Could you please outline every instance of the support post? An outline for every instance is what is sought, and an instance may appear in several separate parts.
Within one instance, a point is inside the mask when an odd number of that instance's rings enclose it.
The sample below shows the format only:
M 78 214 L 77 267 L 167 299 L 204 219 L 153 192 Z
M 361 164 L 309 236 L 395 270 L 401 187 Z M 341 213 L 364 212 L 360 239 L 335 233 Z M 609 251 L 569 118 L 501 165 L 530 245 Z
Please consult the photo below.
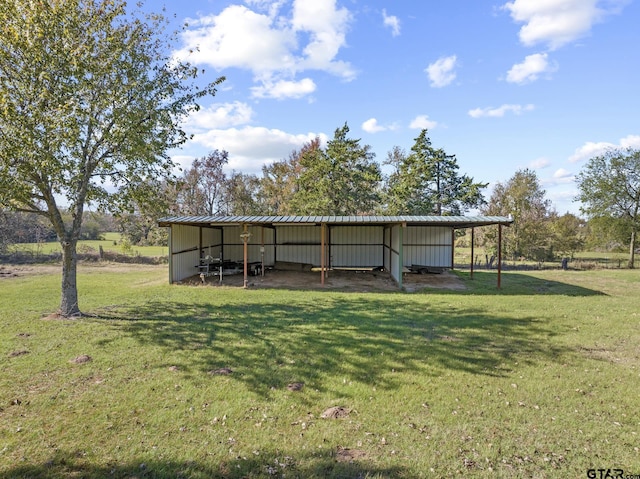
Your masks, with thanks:
M 454 270 L 455 268 L 455 230 L 453 227 L 451 230 L 451 269 Z
M 323 222 L 321 225 L 321 260 L 320 258 L 321 285 L 324 286 L 325 282 L 325 260 L 326 262 L 325 253 L 325 225 Z
M 473 279 L 474 269 L 474 239 L 475 229 L 473 226 L 471 229 L 471 253 L 470 274 L 470 279 Z
M 243 242 L 243 252 L 244 270 L 243 268 L 244 276 L 244 280 L 243 285 L 244 289 L 248 289 L 248 242 L 250 234 L 248 231 L 248 225 L 244 223 L 243 227 L 243 231 L 241 235 L 240 235 Z
M 498 267 L 497 288 L 500 289 L 501 287 L 501 277 L 502 255 L 502 224 L 498 224 Z
M 403 279 L 404 259 L 403 254 L 404 254 L 403 250 L 404 238 L 404 229 L 407 223 L 403 223 L 399 225 L 399 230 L 398 263 L 398 285 L 401 290 L 403 286 Z
M 265 249 L 264 238 L 264 226 L 262 226 L 261 229 L 261 250 L 260 248 L 261 256 L 261 276 L 264 277 L 264 271 L 265 267 L 264 262 Z

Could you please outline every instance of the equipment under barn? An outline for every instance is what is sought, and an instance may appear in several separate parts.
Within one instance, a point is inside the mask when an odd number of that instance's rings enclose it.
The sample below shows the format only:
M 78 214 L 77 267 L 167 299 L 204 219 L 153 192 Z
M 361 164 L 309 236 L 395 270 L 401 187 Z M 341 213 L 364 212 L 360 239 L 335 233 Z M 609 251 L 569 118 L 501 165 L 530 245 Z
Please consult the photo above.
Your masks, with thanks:
M 453 268 L 455 230 L 484 226 L 497 225 L 500 239 L 502 227 L 510 225 L 514 221 L 508 217 L 490 216 L 465 217 L 461 216 L 176 216 L 159 219 L 158 225 L 169 228 L 169 282 L 174 283 L 198 274 L 202 277 L 214 275 L 222 282 L 226 274 L 243 273 L 247 285 L 247 275 L 262 274 L 269 269 L 317 270 L 322 285 L 328 271 L 338 269 L 367 270 L 382 269 L 389 272 L 401 288 L 404 271 L 414 269 L 431 272 Z

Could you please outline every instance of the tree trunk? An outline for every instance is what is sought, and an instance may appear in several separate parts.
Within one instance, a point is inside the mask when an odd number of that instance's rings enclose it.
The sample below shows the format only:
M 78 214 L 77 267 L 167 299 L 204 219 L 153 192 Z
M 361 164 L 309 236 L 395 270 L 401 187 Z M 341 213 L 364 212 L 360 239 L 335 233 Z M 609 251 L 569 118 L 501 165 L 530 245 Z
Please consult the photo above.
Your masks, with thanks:
M 628 264 L 628 268 L 633 269 L 634 267 L 635 256 L 636 238 L 636 233 L 637 233 L 634 228 L 631 234 L 630 249 L 630 255 Z
M 78 304 L 77 279 L 77 250 L 76 252 L 77 241 L 74 240 L 70 241 L 61 241 L 62 251 L 62 261 L 63 265 L 62 272 L 62 290 L 59 314 L 64 317 L 77 316 L 81 314 Z

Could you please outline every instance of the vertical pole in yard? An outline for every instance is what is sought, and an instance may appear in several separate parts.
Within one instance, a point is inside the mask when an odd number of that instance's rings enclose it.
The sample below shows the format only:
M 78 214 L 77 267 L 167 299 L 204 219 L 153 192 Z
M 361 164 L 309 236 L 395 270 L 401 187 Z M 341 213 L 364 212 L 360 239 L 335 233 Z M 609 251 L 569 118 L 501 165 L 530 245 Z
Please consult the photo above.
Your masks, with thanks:
M 500 289 L 501 287 L 501 276 L 502 254 L 502 224 L 498 224 L 498 269 L 497 284 L 497 288 Z
M 451 270 L 455 269 L 455 228 L 452 228 L 451 231 Z
M 264 237 L 264 226 L 262 226 L 261 229 L 261 276 L 264 277 L 264 256 L 265 252 Z
M 473 279 L 474 269 L 474 237 L 475 229 L 473 226 L 471 229 L 471 253 L 470 274 L 470 278 Z
M 402 289 L 403 285 L 404 254 L 403 248 L 404 244 L 404 230 L 407 223 L 403 223 L 399 225 L 399 234 L 398 257 L 398 280 L 399 288 Z
M 241 235 L 243 242 L 243 256 L 244 266 L 243 270 L 244 274 L 244 278 L 243 287 L 247 290 L 248 284 L 248 262 L 247 258 L 248 254 L 248 247 L 247 245 L 249 237 L 248 226 L 247 224 L 243 224 L 243 231 Z
M 324 286 L 325 282 L 325 260 L 326 262 L 325 253 L 325 225 L 323 222 L 321 225 L 321 256 L 320 263 L 321 281 L 321 285 Z

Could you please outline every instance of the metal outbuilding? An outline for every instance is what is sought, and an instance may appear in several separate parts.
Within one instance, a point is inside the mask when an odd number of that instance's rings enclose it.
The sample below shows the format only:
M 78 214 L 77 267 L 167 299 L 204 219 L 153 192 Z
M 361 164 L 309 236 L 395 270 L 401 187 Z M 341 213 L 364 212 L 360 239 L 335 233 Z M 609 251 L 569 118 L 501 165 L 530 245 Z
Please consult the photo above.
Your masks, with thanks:
M 514 222 L 511 218 L 495 216 L 221 216 L 173 216 L 160 219 L 158 225 L 169 228 L 169 282 L 174 283 L 197 274 L 211 274 L 215 271 L 222 281 L 225 264 L 240 265 L 247 285 L 247 275 L 252 271 L 261 271 L 281 265 L 304 265 L 318 269 L 322 285 L 330 269 L 364 269 L 382 268 L 390 273 L 401 288 L 403 271 L 416 265 L 432 268 L 453 269 L 455 230 L 471 228 L 473 233 L 475 227 L 497 225 L 499 234 L 498 287 L 500 286 L 501 248 L 502 227 Z

